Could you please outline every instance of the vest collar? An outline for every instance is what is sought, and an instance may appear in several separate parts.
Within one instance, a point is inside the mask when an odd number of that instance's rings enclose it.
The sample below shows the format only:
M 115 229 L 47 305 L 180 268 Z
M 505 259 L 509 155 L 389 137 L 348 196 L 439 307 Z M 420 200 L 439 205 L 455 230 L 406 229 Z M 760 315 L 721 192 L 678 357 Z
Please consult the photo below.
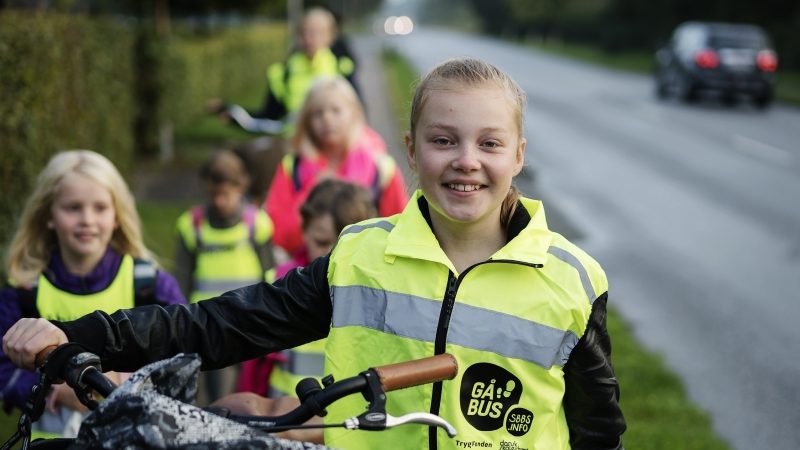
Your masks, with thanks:
M 427 201 L 420 190 L 417 190 L 398 219 L 387 240 L 386 257 L 397 256 L 428 260 L 446 265 L 451 271 L 456 272 L 452 264 L 441 248 L 432 231 Z M 510 222 L 508 233 L 509 241 L 490 258 L 494 260 L 511 260 L 531 264 L 543 265 L 547 258 L 547 251 L 553 236 L 547 226 L 543 205 L 540 201 L 525 198 L 521 198 L 516 211 Z

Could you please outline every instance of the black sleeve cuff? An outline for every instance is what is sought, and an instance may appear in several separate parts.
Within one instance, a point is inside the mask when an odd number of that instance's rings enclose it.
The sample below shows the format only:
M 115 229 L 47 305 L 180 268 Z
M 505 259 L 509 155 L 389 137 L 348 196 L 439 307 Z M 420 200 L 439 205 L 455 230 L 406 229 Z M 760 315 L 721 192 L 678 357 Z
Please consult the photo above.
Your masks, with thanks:
M 99 314 L 103 314 L 98 311 L 73 321 L 65 322 L 51 321 L 54 325 L 64 331 L 69 341 L 80 344 L 90 352 L 94 353 L 102 357 L 105 348 L 106 340 L 106 323 Z

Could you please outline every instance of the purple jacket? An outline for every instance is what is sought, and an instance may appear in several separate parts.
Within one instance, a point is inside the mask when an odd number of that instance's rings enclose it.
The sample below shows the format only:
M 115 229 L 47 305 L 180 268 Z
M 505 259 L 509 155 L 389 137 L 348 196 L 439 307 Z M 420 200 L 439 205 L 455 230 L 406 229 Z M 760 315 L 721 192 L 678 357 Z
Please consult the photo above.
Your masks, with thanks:
M 109 247 L 104 256 L 93 270 L 85 276 L 77 276 L 68 272 L 58 251 L 55 251 L 46 270 L 48 278 L 57 288 L 76 294 L 92 294 L 108 287 L 117 273 L 123 256 Z M 0 349 L 0 398 L 3 402 L 5 411 L 9 411 L 14 406 L 21 407 L 29 395 L 31 388 L 39 379 L 38 373 L 17 369 Z M 20 289 L 4 286 L 0 291 L 0 335 L 4 335 L 9 328 L 23 316 L 18 300 L 20 293 Z M 186 300 L 173 276 L 166 272 L 158 270 L 156 274 L 154 292 L 155 302 L 163 305 L 178 304 L 185 304 Z

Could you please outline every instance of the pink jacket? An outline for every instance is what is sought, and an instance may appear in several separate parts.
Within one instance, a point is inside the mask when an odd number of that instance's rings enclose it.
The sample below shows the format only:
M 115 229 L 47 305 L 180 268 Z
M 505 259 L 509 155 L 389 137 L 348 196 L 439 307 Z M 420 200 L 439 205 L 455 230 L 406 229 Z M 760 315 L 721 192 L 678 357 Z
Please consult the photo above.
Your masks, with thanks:
M 266 209 L 274 224 L 273 242 L 291 254 L 303 247 L 301 226 L 300 207 L 317 181 L 320 173 L 328 171 L 328 160 L 322 154 L 314 158 L 293 154 L 284 157 L 273 178 L 266 201 Z M 366 187 L 375 193 L 379 216 L 389 216 L 401 212 L 407 203 L 408 195 L 402 173 L 396 166 L 395 161 L 388 155 L 384 142 L 377 133 L 366 127 L 364 132 L 356 145 L 349 150 L 345 158 L 338 166 L 335 173 L 337 177 Z

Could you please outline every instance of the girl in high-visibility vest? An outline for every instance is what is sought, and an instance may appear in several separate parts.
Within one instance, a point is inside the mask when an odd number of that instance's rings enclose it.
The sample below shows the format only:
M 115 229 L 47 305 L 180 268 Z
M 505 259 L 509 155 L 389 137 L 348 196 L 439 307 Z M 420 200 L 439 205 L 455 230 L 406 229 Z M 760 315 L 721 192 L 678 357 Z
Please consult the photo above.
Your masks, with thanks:
M 388 216 L 402 211 L 408 199 L 404 179 L 393 158 L 387 153 L 383 139 L 366 125 L 362 106 L 352 87 L 343 78 L 323 78 L 314 83 L 299 114 L 290 153 L 284 156 L 275 173 L 268 192 L 266 206 L 268 213 L 275 223 L 275 244 L 292 256 L 303 247 L 300 214 L 300 207 L 310 191 L 320 180 L 331 177 L 342 179 L 368 188 L 372 193 L 379 215 Z
M 54 156 L 40 174 L 37 183 L 22 212 L 19 226 L 9 245 L 5 268 L 9 278 L 8 283 L 0 292 L 0 332 L 4 332 L 21 317 L 39 317 L 47 319 L 68 320 L 77 318 L 96 310 L 109 312 L 146 304 L 181 304 L 186 302 L 175 279 L 169 274 L 157 268 L 142 240 L 139 219 L 131 192 L 119 172 L 107 158 L 93 151 L 79 150 L 62 152 Z M 40 437 L 58 435 L 75 436 L 85 407 L 79 403 L 73 391 L 64 384 L 55 385 L 50 400 L 51 408 L 36 425 Z M 37 373 L 16 369 L 4 353 L 0 353 L 0 396 L 6 409 L 22 407 L 39 377 Z
M 75 339 L 112 361 L 120 361 L 119 355 L 150 359 L 167 356 L 171 349 L 199 352 L 208 366 L 223 365 L 254 353 L 294 346 L 326 336 L 325 371 L 339 380 L 363 369 L 448 352 L 456 357 L 460 371 L 454 379 L 391 392 L 386 409 L 394 415 L 428 410 L 454 424 L 458 434 L 453 440 L 436 428 L 402 427 L 374 433 L 325 428 L 324 444 L 340 448 L 455 449 L 468 448 L 519 449 L 621 449 L 625 423 L 619 403 L 619 388 L 610 360 L 611 345 L 606 327 L 607 279 L 599 263 L 565 238 L 548 228 L 542 202 L 520 196 L 511 181 L 523 168 L 526 145 L 524 128 L 525 94 L 507 74 L 481 60 L 462 58 L 441 63 L 420 82 L 412 103 L 410 129 L 406 137 L 407 160 L 419 178 L 419 189 L 402 213 L 390 217 L 371 219 L 345 228 L 330 255 L 320 258 L 274 282 L 244 288 L 188 309 L 168 308 L 163 312 L 136 310 L 112 316 L 99 314 L 63 324 L 21 322 L 3 340 L 17 363 L 30 368 L 37 349 Z M 341 423 L 345 417 L 363 409 L 363 398 L 345 398 L 326 409 L 325 423 Z M 237 412 L 262 412 L 276 402 L 242 395 L 225 405 Z

